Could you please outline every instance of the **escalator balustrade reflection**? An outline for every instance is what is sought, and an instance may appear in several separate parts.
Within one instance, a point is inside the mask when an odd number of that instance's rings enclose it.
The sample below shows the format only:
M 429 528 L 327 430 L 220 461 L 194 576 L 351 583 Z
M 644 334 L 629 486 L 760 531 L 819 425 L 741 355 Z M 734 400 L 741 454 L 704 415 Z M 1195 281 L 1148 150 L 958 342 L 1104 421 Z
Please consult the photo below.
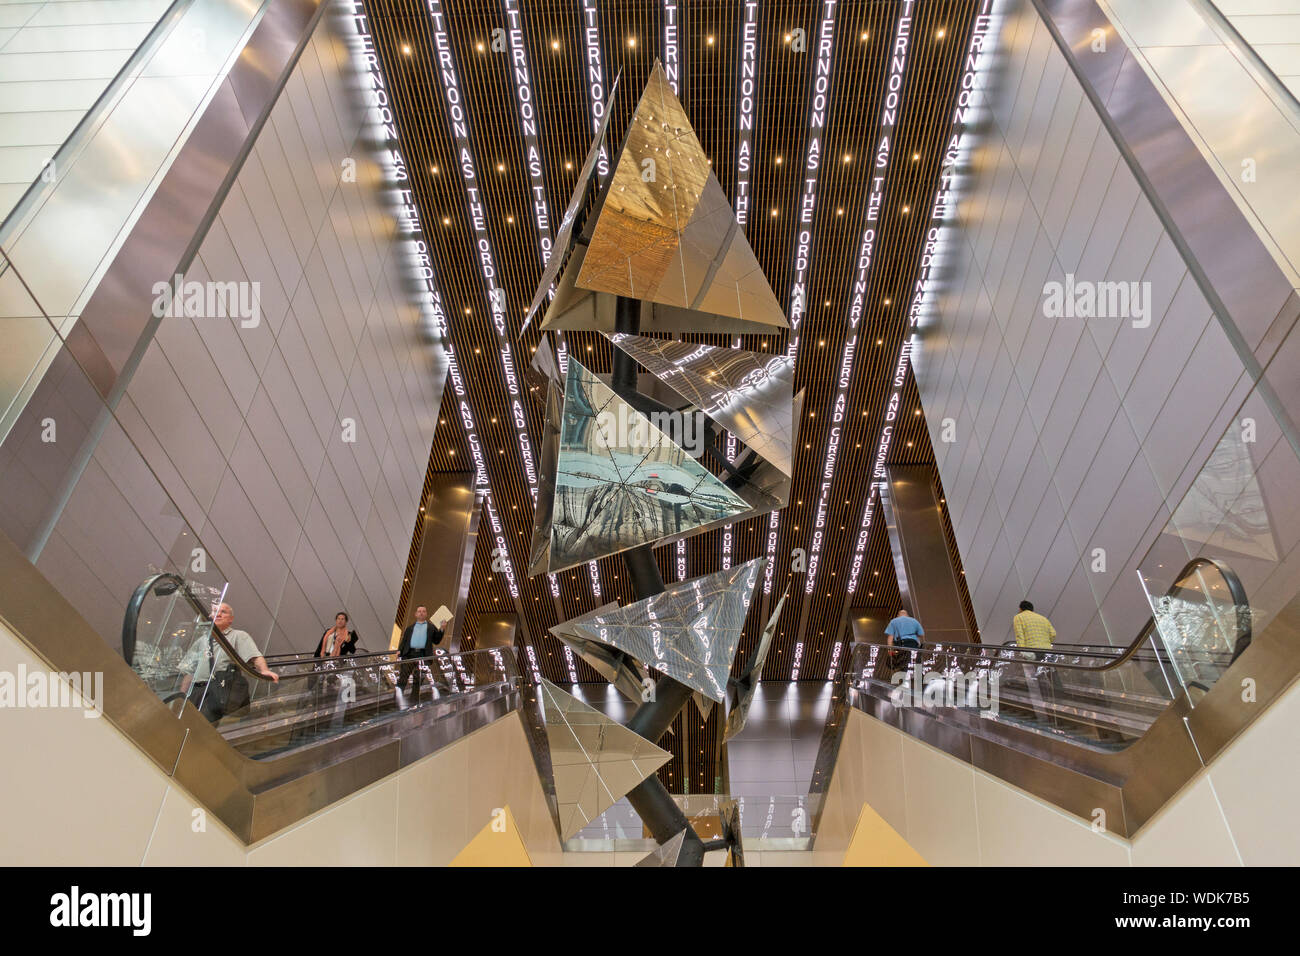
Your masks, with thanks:
M 435 703 L 461 700 L 467 705 L 480 701 L 485 694 L 504 693 L 515 687 L 517 674 L 512 654 L 495 649 L 450 653 L 440 650 L 417 661 L 425 677 L 407 692 L 396 687 L 399 662 L 396 652 L 387 650 L 326 659 L 295 653 L 266 656 L 264 665 L 279 679 L 271 681 L 250 664 L 215 626 L 207 606 L 192 586 L 176 573 L 162 572 L 151 575 L 134 591 L 123 619 L 122 653 L 137 675 L 178 715 L 189 706 L 220 714 L 214 725 L 225 741 L 246 757 L 263 760 L 343 736 L 357 730 L 419 713 Z M 195 657 L 219 655 L 246 690 L 232 695 L 229 707 L 214 708 L 208 695 L 219 692 L 215 681 L 189 686 Z
M 1199 558 L 1187 564 L 1167 592 L 1151 601 L 1153 614 L 1128 646 L 1056 643 L 1049 649 L 949 642 L 925 643 L 905 664 L 883 644 L 861 643 L 855 645 L 847 678 L 856 690 L 901 706 L 948 709 L 1019 726 L 1093 749 L 1120 750 L 1139 740 L 1175 699 L 1186 693 L 1193 707 L 1251 642 L 1251 611 L 1243 586 L 1228 564 L 1215 559 Z

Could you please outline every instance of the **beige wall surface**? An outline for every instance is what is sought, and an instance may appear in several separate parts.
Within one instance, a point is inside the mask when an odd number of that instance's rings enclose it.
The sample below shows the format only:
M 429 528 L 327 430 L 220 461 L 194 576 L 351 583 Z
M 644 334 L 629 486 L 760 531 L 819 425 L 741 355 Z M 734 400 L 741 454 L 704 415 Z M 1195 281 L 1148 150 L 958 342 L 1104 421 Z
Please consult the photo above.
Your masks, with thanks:
M 1300 769 L 1290 757 L 1300 748 L 1300 683 L 1294 686 L 1194 779 L 1129 841 L 1093 830 L 1089 823 L 867 715 L 851 710 L 812 855 L 815 865 L 840 865 L 849 846 L 863 803 L 868 805 L 932 865 L 1013 865 L 1197 866 L 1294 865 L 1300 861 L 1300 835 L 1288 820 L 1300 794 Z

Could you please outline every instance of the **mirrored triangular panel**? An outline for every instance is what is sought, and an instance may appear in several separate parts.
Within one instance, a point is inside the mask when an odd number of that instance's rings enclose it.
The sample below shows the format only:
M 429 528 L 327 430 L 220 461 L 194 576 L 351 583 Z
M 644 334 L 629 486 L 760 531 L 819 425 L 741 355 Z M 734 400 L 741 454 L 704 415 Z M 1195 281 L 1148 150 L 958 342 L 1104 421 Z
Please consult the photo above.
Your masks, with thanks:
M 792 475 L 793 405 L 794 360 L 787 354 L 769 355 L 735 349 L 609 332 L 607 338 L 665 384 L 787 475 Z
M 575 282 L 581 288 L 783 328 L 788 327 L 783 311 L 742 231 L 687 117 L 660 64 L 656 63 L 635 111 Z
M 751 504 L 724 484 L 586 368 L 570 356 L 556 452 L 555 488 L 550 496 L 540 487 L 534 530 L 534 548 L 529 573 L 554 572 L 629 549 L 694 532 L 702 526 L 731 519 L 749 510 Z M 543 448 L 544 472 L 548 464 L 551 413 L 548 406 L 548 429 Z
M 548 629 L 552 634 L 564 643 L 630 700 L 637 703 L 642 702 L 643 676 L 635 662 L 624 653 L 605 644 L 591 640 L 570 630 L 568 622 L 563 622 Z M 617 603 L 610 602 L 592 613 L 612 613 L 618 609 Z
M 683 829 L 634 865 L 637 867 L 676 867 L 684 842 L 687 830 Z
M 790 590 L 787 586 L 764 628 L 754 653 L 747 662 L 745 667 L 736 680 L 738 694 L 736 704 L 727 716 L 727 720 L 724 732 L 724 742 L 739 734 L 744 728 L 752 701 L 760 680 L 765 660 L 778 624 L 781 612 Z
M 647 667 L 654 668 L 718 703 L 724 698 L 731 665 L 741 635 L 754 586 L 767 560 L 761 557 L 735 567 L 669 586 L 661 593 L 607 613 L 601 609 L 566 622 L 566 631 L 626 651 Z
M 567 839 L 575 834 L 671 759 L 672 755 L 543 678 L 540 689 L 561 824 L 561 839 Z

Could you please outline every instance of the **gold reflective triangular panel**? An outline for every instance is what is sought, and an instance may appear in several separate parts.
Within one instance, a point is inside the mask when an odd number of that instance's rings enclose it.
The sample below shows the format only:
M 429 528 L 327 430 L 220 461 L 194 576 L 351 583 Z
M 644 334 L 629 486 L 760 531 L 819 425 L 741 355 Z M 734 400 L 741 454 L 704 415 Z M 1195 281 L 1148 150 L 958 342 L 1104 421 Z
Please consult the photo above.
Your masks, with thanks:
M 517 825 L 508 805 L 494 811 L 488 822 L 480 831 L 457 855 L 449 865 L 453 867 L 529 867 L 533 865 Z
M 613 304 L 618 296 L 641 300 L 640 327 L 643 332 L 692 331 L 765 334 L 790 325 L 747 240 L 680 103 L 670 87 L 661 65 L 657 61 L 633 116 L 611 179 L 584 228 L 585 242 L 574 246 L 541 329 L 583 329 L 614 330 Z M 550 268 L 529 310 L 530 317 L 554 279 Z M 568 255 L 567 249 L 557 247 L 552 257 Z

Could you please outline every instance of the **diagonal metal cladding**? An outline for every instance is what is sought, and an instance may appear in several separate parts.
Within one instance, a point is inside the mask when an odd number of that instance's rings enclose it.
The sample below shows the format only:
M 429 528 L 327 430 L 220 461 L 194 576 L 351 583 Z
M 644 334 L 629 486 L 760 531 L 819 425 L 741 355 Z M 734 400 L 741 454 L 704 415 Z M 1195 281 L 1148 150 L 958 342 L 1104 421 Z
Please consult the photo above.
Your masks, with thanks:
M 763 630 L 754 653 L 735 682 L 737 689 L 737 702 L 728 715 L 723 738 L 724 742 L 734 737 L 743 730 L 752 701 L 761 678 L 762 671 L 779 619 L 783 606 L 789 593 L 788 584 Z
M 605 333 L 608 339 L 671 389 L 789 477 L 793 474 L 793 395 L 794 361 L 788 354 L 767 355 L 749 351 L 618 333 Z
M 526 313 L 521 332 L 525 329 L 542 304 L 560 272 L 572 244 L 574 230 L 578 216 L 586 202 L 586 198 L 595 180 L 596 165 L 605 140 L 613 104 L 621 72 L 611 86 L 603 114 L 596 129 L 596 134 L 579 173 L 576 186 L 566 209 L 537 289 Z
M 562 840 L 570 838 L 669 761 L 673 755 L 543 678 L 539 687 L 559 809 Z
M 742 491 L 732 490 L 575 359 L 569 358 L 562 407 L 557 416 L 549 396 L 543 447 L 543 461 L 528 574 L 556 572 L 609 555 L 686 535 L 703 526 L 737 520 L 752 508 Z
M 634 867 L 677 867 L 687 830 L 683 829 L 640 861 L 636 863 Z
M 633 116 L 609 184 L 584 228 L 585 242 L 574 247 L 541 328 L 614 330 L 614 303 L 619 296 L 641 300 L 640 330 L 647 333 L 680 331 L 767 334 L 790 326 L 743 232 L 682 107 L 657 61 Z
M 552 634 L 568 646 L 631 701 L 638 703 L 642 701 L 643 675 L 637 665 L 636 661 L 612 646 L 595 641 L 571 629 L 568 622 L 563 622 L 548 629 Z M 616 602 L 611 602 L 591 613 L 602 614 L 611 614 L 619 608 Z
M 718 703 L 724 699 L 730 670 L 743 628 L 754 586 L 766 563 L 765 556 L 735 567 L 669 586 L 665 591 L 629 605 L 608 611 L 602 608 L 566 622 L 565 632 L 624 651 L 646 667 L 655 669 Z

